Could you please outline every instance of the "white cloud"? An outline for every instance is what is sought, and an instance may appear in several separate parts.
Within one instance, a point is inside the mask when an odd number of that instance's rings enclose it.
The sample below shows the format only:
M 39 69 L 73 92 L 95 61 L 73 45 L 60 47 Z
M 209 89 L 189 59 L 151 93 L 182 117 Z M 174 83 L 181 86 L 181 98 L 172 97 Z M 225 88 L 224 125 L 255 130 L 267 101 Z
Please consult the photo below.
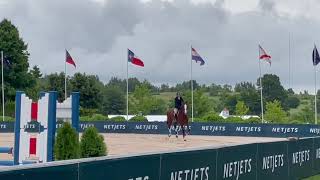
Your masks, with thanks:
M 257 55 L 258 51 L 257 44 L 261 43 L 266 50 L 271 53 L 273 63 L 271 69 L 267 64 L 263 64 L 263 71 L 278 74 L 286 86 L 288 82 L 288 32 L 292 34 L 292 84 L 295 89 L 312 89 L 313 81 L 311 54 L 314 42 L 320 43 L 315 37 L 320 27 L 319 20 L 314 15 L 320 5 L 319 1 L 304 1 L 299 4 L 297 0 L 278 0 L 256 0 L 240 1 L 236 0 L 191 2 L 187 0 L 176 0 L 171 2 L 158 0 L 143 2 L 139 0 L 108 0 L 103 3 L 90 0 L 47 1 L 39 0 L 12 0 L 0 6 L 0 17 L 6 17 L 12 20 L 18 27 L 22 34 L 23 39 L 29 44 L 30 60 L 31 65 L 39 65 L 41 69 L 47 73 L 63 70 L 64 66 L 64 49 L 67 48 L 78 64 L 78 69 L 67 68 L 71 74 L 78 71 L 94 74 L 98 74 L 101 79 L 106 81 L 112 76 L 119 76 L 124 78 L 126 74 L 126 49 L 130 48 L 145 61 L 146 68 L 141 68 L 130 66 L 130 75 L 148 79 L 154 83 L 174 83 L 190 79 L 190 44 L 196 48 L 206 61 L 206 65 L 201 67 L 194 63 L 194 78 L 203 83 L 227 83 L 234 84 L 241 81 L 251 81 L 255 82 L 259 74 Z M 316 10 L 310 10 L 310 2 Z

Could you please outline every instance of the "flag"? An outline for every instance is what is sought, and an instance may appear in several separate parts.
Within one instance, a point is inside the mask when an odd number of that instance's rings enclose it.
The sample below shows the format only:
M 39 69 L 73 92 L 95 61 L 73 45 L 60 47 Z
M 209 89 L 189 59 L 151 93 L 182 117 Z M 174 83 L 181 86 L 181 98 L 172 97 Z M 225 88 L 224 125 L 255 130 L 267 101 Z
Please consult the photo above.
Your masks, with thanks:
M 317 49 L 315 45 L 313 51 L 312 55 L 313 65 L 316 66 L 320 61 L 320 57 Z
M 199 62 L 200 62 L 200 66 L 204 65 L 205 63 L 205 62 L 197 52 L 194 48 L 191 47 L 192 61 L 193 59 L 196 63 Z
M 132 51 L 128 49 L 128 62 L 130 62 L 135 65 L 139 66 L 144 67 L 144 65 L 143 61 L 136 56 L 135 55 Z
M 260 60 L 264 60 L 270 64 L 271 67 L 271 56 L 267 54 L 265 50 L 259 45 L 259 58 Z
M 75 62 L 67 50 L 66 51 L 66 63 L 68 63 L 72 65 L 76 68 L 76 66 Z

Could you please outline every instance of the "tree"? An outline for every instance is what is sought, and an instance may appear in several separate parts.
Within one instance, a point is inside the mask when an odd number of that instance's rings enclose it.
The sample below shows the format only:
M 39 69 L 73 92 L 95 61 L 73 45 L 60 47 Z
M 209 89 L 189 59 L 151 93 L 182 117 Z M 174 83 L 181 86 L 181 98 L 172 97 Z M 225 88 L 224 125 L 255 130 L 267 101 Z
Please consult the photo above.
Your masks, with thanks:
M 161 92 L 169 92 L 170 90 L 170 88 L 168 84 L 161 84 L 160 89 Z
M 287 90 L 288 94 L 289 95 L 294 95 L 295 94 L 292 88 L 290 88 Z
M 58 130 L 55 142 L 54 148 L 55 160 L 60 160 L 75 159 L 79 158 L 79 140 L 77 132 L 73 129 L 69 123 L 65 122 L 61 128 L 59 129 Z
M 216 96 L 220 94 L 223 90 L 224 89 L 220 86 L 222 85 L 217 85 L 213 83 L 208 87 L 210 96 Z
M 208 112 L 213 111 L 215 110 L 212 103 L 209 99 L 207 95 L 205 95 L 204 91 L 199 89 L 200 90 L 194 90 L 193 97 L 194 95 L 194 117 L 201 117 L 207 114 Z M 188 106 L 188 115 L 191 116 L 192 106 L 191 93 L 192 92 L 188 91 L 184 94 L 186 95 L 183 97 Z
M 247 107 L 248 105 L 249 111 L 248 113 L 253 114 L 259 114 L 261 113 L 260 102 L 260 95 L 254 84 L 253 84 L 249 82 L 242 82 L 238 84 L 236 84 L 235 89 L 235 91 L 239 93 L 239 100 L 244 102 Z
M 265 74 L 261 79 L 263 87 L 263 97 L 266 102 L 273 102 L 274 100 L 278 100 L 285 109 L 287 109 L 285 102 L 285 101 L 288 96 L 285 89 L 284 88 L 281 84 L 280 80 L 278 76 L 273 74 Z M 258 78 L 257 83 L 257 84 L 260 89 L 260 82 Z
M 42 77 L 42 74 L 39 67 L 35 65 L 35 67 L 34 65 L 31 71 L 30 69 L 30 72 L 35 79 L 38 79 Z
M 19 35 L 19 31 L 9 20 L 5 19 L 0 22 L 0 49 L 4 54 L 4 58 L 8 59 L 11 65 L 4 69 L 5 90 L 5 94 L 6 100 L 14 100 L 15 96 L 16 90 L 25 90 L 34 86 L 36 82 L 32 75 L 28 70 L 29 66 L 28 60 L 29 54 L 27 50 L 27 46 Z
M 60 102 L 64 100 L 64 95 L 65 89 L 64 84 L 65 86 L 65 74 L 61 72 L 62 73 L 56 74 L 58 73 L 51 74 L 44 77 L 44 81 L 46 82 L 44 86 L 45 90 L 50 91 L 57 91 L 58 95 L 58 101 L 60 101 Z M 71 88 L 70 81 L 70 77 L 67 77 L 67 91 L 70 92 Z M 81 94 L 80 98 L 82 96 Z
M 310 104 L 308 103 L 304 106 L 303 107 L 297 114 L 293 114 L 292 117 L 293 120 L 298 121 L 304 123 L 306 123 L 313 124 L 315 120 L 314 115 L 314 109 L 313 109 L 311 104 L 312 102 Z
M 237 92 L 239 93 L 249 90 L 256 90 L 256 89 L 253 83 L 249 82 L 241 82 L 236 84 L 234 89 L 236 93 Z
M 107 150 L 105 142 L 104 144 L 104 139 L 102 135 L 99 135 L 97 129 L 94 127 L 88 127 L 84 132 L 81 138 L 80 149 L 81 158 L 98 157 L 107 155 Z
M 287 115 L 286 117 L 286 112 L 282 109 L 281 104 L 278 100 L 274 100 L 273 102 L 267 102 L 266 106 L 265 119 L 270 122 L 277 123 L 285 122 Z
M 185 81 L 180 84 L 177 84 L 176 87 L 176 91 L 184 91 L 188 89 L 191 89 L 191 81 L 189 80 L 190 81 Z M 193 89 L 195 90 L 199 88 L 199 84 L 195 81 L 197 80 L 193 80 Z
M 101 94 L 103 89 L 104 88 L 103 83 L 100 82 L 98 77 L 94 75 L 87 75 L 84 73 L 76 73 L 70 81 L 70 84 L 73 92 L 74 91 L 80 92 L 81 96 L 80 97 L 80 103 L 81 107 L 86 108 L 92 109 L 96 109 L 100 107 L 102 102 Z
M 126 105 L 126 101 L 124 92 L 122 91 L 121 90 L 119 86 L 108 85 L 110 86 L 105 86 L 103 94 L 103 99 L 101 108 L 101 112 L 106 115 L 113 114 L 121 114 L 125 112 Z
M 236 115 L 246 115 L 248 113 L 249 109 L 245 104 L 243 101 L 238 101 L 236 105 Z
M 288 97 L 285 101 L 286 106 L 289 108 L 296 108 L 300 105 L 300 101 L 299 98 L 296 97 L 292 95 L 288 96 Z
M 165 112 L 166 106 L 165 102 L 161 99 L 159 99 L 151 95 L 151 91 L 147 84 L 142 84 L 137 86 L 136 87 L 136 88 L 130 100 L 129 98 L 130 107 L 129 109 L 130 113 L 146 115 L 149 114 L 162 114 Z
M 230 95 L 232 94 L 226 94 L 226 95 L 221 97 L 222 101 L 224 105 L 224 107 L 226 107 L 229 111 L 230 114 L 235 114 L 236 112 L 236 105 L 239 99 L 239 95 L 234 95 L 236 94 Z

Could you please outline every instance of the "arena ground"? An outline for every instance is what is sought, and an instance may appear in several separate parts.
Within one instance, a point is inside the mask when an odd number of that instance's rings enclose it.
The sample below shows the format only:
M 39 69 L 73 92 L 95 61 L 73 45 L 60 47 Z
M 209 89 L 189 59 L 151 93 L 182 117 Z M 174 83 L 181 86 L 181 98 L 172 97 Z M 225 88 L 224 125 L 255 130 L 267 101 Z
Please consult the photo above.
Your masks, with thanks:
M 113 155 L 125 155 L 145 153 L 149 153 L 161 151 L 165 151 L 184 150 L 192 148 L 211 147 L 217 147 L 235 145 L 252 143 L 263 142 L 268 142 L 285 140 L 285 138 L 245 137 L 221 136 L 201 136 L 191 135 L 187 137 L 187 141 L 183 141 L 182 136 L 177 139 L 172 135 L 169 139 L 167 135 L 135 134 L 101 134 L 103 135 L 108 148 L 108 154 L 112 156 Z M 0 146 L 12 147 L 14 143 L 14 133 L 0 133 Z M 7 154 L 0 154 L 0 160 L 8 160 L 12 159 L 12 156 Z

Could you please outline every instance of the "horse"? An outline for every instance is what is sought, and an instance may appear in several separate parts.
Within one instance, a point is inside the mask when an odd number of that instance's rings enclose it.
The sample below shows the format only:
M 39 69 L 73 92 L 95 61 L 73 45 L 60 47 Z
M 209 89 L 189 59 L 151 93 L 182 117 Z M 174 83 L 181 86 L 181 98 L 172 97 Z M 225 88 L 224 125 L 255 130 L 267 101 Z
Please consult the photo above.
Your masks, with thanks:
M 174 115 L 174 110 L 172 109 L 167 112 L 167 124 L 169 132 L 168 136 L 171 137 L 171 133 L 172 127 L 173 125 L 176 134 L 176 138 L 178 138 L 178 134 L 179 130 L 177 125 L 181 125 L 180 126 L 182 130 L 183 136 L 184 141 L 186 141 L 185 136 L 186 136 L 186 132 L 185 131 L 187 126 L 188 132 L 189 135 L 190 131 L 188 121 L 187 110 L 187 106 L 185 103 L 178 111 L 177 118 L 177 120 Z

